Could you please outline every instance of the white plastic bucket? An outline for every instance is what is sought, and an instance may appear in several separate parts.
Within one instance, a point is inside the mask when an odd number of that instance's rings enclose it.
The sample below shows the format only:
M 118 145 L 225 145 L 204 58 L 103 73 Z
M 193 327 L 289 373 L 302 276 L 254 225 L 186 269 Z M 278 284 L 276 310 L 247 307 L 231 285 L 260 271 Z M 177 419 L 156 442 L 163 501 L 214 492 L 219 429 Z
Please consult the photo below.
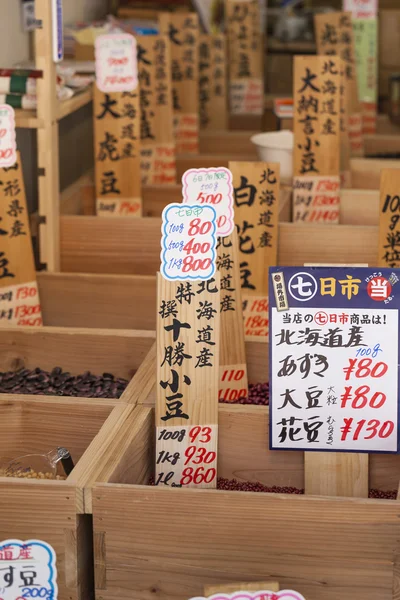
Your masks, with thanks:
M 256 134 L 251 137 L 251 142 L 256 145 L 260 160 L 267 162 L 273 162 L 280 163 L 280 175 L 281 181 L 288 183 L 292 183 L 293 173 L 293 153 L 294 139 L 293 132 L 288 130 L 283 130 L 276 132 L 269 132 Z

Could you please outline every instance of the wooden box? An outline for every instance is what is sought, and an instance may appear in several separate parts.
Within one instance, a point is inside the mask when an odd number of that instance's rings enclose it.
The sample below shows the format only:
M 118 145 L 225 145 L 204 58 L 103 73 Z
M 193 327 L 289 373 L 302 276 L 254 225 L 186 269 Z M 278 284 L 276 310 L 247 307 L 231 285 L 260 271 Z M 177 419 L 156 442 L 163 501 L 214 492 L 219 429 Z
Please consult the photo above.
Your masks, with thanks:
M 320 497 L 282 494 L 153 488 L 147 485 L 154 470 L 154 389 L 132 412 L 115 438 L 106 468 L 98 472 L 95 486 L 85 488 L 85 507 L 93 513 L 95 578 L 96 597 L 103 600 L 147 600 L 155 596 L 168 600 L 182 600 L 201 595 L 206 585 L 239 581 L 278 580 L 282 589 L 294 588 L 310 600 L 333 600 L 339 593 L 342 600 L 364 600 L 367 594 L 378 600 L 397 599 L 399 534 L 398 503 L 394 501 Z M 304 460 L 301 452 L 273 452 L 268 449 L 268 407 L 220 405 L 218 476 L 246 481 L 259 481 L 268 485 L 304 487 Z M 397 488 L 400 457 L 375 455 L 370 461 L 370 486 L 385 489 Z M 268 380 L 268 344 L 253 342 L 246 345 L 250 382 Z M 154 377 L 154 363 L 148 377 Z

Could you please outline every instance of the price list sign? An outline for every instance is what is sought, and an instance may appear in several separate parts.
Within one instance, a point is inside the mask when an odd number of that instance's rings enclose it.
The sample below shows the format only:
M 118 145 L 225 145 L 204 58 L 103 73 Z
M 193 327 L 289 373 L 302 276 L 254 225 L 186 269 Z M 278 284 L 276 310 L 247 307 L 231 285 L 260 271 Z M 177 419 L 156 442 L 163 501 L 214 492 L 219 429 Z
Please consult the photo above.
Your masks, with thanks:
M 138 83 L 137 77 L 125 75 L 126 48 L 129 48 L 129 57 L 132 51 L 137 69 L 136 42 L 132 35 L 125 34 L 120 36 L 108 35 L 98 37 L 96 45 L 96 84 L 94 88 L 94 108 L 93 112 L 94 130 L 96 196 L 96 212 L 98 216 L 111 217 L 118 217 L 122 216 L 139 217 L 142 211 L 140 162 L 140 113 Z M 123 63 L 120 67 L 113 66 L 114 75 L 106 74 L 109 60 Z M 124 43 L 121 47 L 116 43 L 115 38 L 129 41 L 129 46 Z M 121 75 L 117 74 L 121 68 Z
M 340 77 L 341 61 L 335 57 L 307 56 L 296 56 L 294 60 L 294 140 L 293 221 L 339 223 L 340 187 L 340 158 L 341 114 L 340 95 L 341 81 Z
M 27 598 L 44 598 L 48 600 L 57 600 L 58 596 L 56 557 L 54 549 L 48 543 L 38 540 L 23 541 L 19 540 L 5 540 L 0 543 L 0 599 L 5 600 L 23 600 Z
M 221 34 L 212 35 L 200 34 L 199 53 L 199 101 L 200 129 L 217 130 L 228 129 L 228 119 L 227 78 L 226 49 L 225 36 Z
M 331 451 L 338 452 L 375 452 L 398 453 L 398 413 L 399 409 L 398 380 L 400 282 L 395 270 L 351 267 L 335 268 L 275 267 L 270 269 L 270 362 L 271 384 L 270 415 L 270 449 Z
M 229 167 L 233 175 L 235 221 L 238 233 L 238 249 L 245 329 L 245 335 L 252 336 L 268 336 L 268 267 L 277 264 L 278 217 L 279 211 L 280 172 L 278 163 L 246 162 L 230 162 Z
M 174 184 L 176 180 L 176 169 L 171 80 L 170 42 L 167 36 L 150 35 L 137 37 L 138 49 L 138 64 L 140 87 L 140 105 L 141 169 L 143 185 Z
M 170 282 L 158 274 L 157 328 L 157 392 L 156 415 L 156 485 L 175 487 L 216 487 L 218 425 L 219 306 L 219 275 L 203 281 L 184 281 Z
M 24 184 L 20 159 L 17 152 L 17 161 L 13 166 L 0 169 L 0 326 L 6 327 L 11 325 L 22 326 L 42 326 L 42 318 L 30 232 Z

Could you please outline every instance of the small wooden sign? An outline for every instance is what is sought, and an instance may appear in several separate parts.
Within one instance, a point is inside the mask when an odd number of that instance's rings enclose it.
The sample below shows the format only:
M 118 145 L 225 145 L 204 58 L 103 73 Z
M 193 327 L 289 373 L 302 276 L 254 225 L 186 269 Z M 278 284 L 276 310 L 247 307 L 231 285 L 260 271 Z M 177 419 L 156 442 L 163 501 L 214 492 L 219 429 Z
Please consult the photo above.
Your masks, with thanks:
M 241 398 L 248 398 L 248 383 L 246 359 L 243 315 L 241 293 L 239 259 L 237 230 L 229 236 L 219 238 L 217 249 L 217 266 L 220 276 L 220 343 L 220 372 L 219 401 L 233 402 Z
M 7 327 L 12 325 L 21 326 L 39 326 L 43 324 L 32 248 L 29 221 L 21 163 L 19 154 L 17 151 L 17 161 L 13 166 L 0 169 L 0 309 L 0 326 Z
M 349 121 L 349 135 L 350 139 L 352 156 L 363 156 L 364 150 L 362 131 L 362 111 L 359 99 L 356 66 L 356 60 L 353 29 L 352 24 L 351 13 L 343 12 L 331 12 L 314 15 L 316 33 L 317 51 L 319 55 L 339 56 L 345 62 L 345 79 L 348 90 L 347 94 Z
M 377 265 L 383 267 L 400 268 L 400 169 L 383 169 L 381 173 L 380 196 L 379 227 L 379 244 Z
M 97 216 L 119 217 L 123 216 L 140 217 L 142 213 L 140 160 L 140 123 L 139 90 L 128 92 L 103 93 L 94 85 L 94 138 L 95 160 L 96 198 L 96 212 Z
M 268 336 L 268 268 L 277 264 L 277 249 L 280 179 L 280 167 L 278 163 L 247 162 L 230 162 L 229 167 L 233 176 L 235 207 L 235 221 L 238 232 L 239 260 L 243 305 L 245 328 L 245 335 Z
M 220 297 L 219 286 L 219 273 L 214 278 L 204 281 L 167 281 L 158 273 L 157 312 L 157 389 L 156 412 L 156 485 L 178 487 L 215 488 L 217 480 L 219 350 Z
M 264 111 L 264 83 L 263 60 L 263 41 L 260 24 L 261 20 L 259 0 L 225 0 L 226 27 L 228 46 L 229 84 L 230 113 L 234 115 L 262 115 Z
M 172 19 L 169 13 L 161 13 L 159 21 L 161 33 L 169 37 L 171 48 L 171 63 L 174 118 L 174 129 L 177 154 L 197 154 L 199 149 L 199 89 L 198 66 L 198 52 L 199 26 L 198 17 L 195 13 L 181 12 L 175 12 Z
M 221 34 L 210 35 L 206 34 L 201 34 L 199 40 L 199 104 L 200 128 L 205 130 L 228 129 L 228 113 L 227 80 L 226 48 L 225 35 Z
M 140 105 L 141 163 L 142 185 L 171 184 L 176 183 L 176 169 L 175 146 L 173 127 L 170 45 L 168 36 L 153 35 L 137 36 L 139 82 L 140 86 Z
M 320 56 L 294 56 L 294 144 L 293 221 L 339 223 L 340 186 L 340 83 L 341 60 L 334 57 Z
M 344 61 L 337 57 L 336 60 L 340 61 L 340 187 L 343 189 L 349 189 L 352 187 L 351 164 L 351 149 L 349 132 L 348 98 L 347 100 L 348 88 L 346 84 L 345 73 L 345 65 Z

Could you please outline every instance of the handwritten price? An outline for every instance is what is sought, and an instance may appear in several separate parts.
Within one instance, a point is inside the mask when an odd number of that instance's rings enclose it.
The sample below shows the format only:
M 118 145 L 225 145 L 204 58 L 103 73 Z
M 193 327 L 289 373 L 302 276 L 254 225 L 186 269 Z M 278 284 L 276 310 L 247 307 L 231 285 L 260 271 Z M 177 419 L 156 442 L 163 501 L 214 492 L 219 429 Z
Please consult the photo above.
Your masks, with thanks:
M 385 375 L 388 369 L 388 365 L 383 362 L 377 362 L 371 367 L 374 361 L 370 358 L 365 358 L 363 359 L 349 359 L 349 366 L 344 368 L 343 370 L 346 376 L 344 381 L 348 381 L 353 374 L 357 378 L 367 378 L 365 377 L 379 378 Z
M 363 439 L 366 440 L 373 439 L 377 434 L 379 438 L 384 439 L 389 437 L 393 433 L 394 425 L 393 421 L 388 421 L 382 422 L 374 419 L 367 422 L 364 418 L 363 420 L 358 421 L 357 426 L 351 439 L 357 441 L 362 431 L 367 423 L 366 432 L 372 432 L 368 435 L 364 435 Z M 344 418 L 344 424 L 341 428 L 342 433 L 341 440 L 346 441 L 348 437 L 349 433 L 351 433 L 354 419 L 352 418 Z

